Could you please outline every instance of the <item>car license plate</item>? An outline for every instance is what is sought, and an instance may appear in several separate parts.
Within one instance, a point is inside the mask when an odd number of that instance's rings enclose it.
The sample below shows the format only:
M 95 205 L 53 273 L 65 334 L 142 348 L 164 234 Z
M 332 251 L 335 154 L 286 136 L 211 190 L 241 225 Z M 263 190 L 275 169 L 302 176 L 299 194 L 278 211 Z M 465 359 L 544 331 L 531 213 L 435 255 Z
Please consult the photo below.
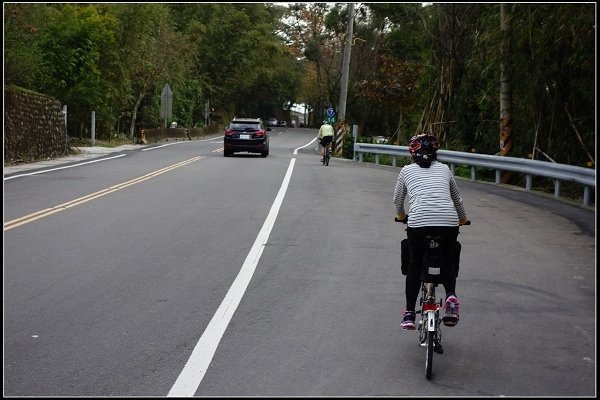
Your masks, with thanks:
M 242 139 L 250 139 L 250 135 L 246 134 L 241 134 L 240 137 Z

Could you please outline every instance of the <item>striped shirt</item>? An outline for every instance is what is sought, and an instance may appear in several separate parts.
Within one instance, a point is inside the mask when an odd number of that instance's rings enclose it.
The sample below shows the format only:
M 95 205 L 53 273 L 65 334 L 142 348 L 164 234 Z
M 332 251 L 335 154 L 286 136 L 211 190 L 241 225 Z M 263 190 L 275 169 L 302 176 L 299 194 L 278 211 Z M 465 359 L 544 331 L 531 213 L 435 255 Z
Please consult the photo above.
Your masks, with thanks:
M 398 177 L 393 198 L 397 213 L 409 214 L 407 227 L 444 226 L 459 226 L 459 218 L 466 218 L 466 214 L 457 184 L 448 166 L 434 160 L 429 168 L 423 168 L 414 162 L 402 168 Z M 404 203 L 407 193 L 409 197 L 409 213 L 405 212 Z

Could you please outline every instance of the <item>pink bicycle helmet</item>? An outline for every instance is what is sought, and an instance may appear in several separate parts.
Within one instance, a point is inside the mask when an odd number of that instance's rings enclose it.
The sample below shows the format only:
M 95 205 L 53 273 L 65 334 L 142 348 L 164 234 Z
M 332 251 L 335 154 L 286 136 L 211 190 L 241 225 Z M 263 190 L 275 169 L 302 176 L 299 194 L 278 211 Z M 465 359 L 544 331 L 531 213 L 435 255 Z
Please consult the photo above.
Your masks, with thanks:
M 428 168 L 431 164 L 431 162 L 437 159 L 437 150 L 441 147 L 436 137 L 428 133 L 422 133 L 412 137 L 409 144 L 409 153 L 411 154 L 413 161 L 423 168 Z

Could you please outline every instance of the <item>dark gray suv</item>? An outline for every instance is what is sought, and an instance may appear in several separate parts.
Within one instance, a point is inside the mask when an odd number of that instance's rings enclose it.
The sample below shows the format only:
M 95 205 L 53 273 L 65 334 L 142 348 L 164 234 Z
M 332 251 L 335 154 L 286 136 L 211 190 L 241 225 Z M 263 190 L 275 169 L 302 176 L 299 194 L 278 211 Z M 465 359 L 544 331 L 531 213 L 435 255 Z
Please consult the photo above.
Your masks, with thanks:
M 262 157 L 267 157 L 269 153 L 269 136 L 268 132 L 271 131 L 271 127 L 265 127 L 260 118 L 234 118 L 224 132 L 224 156 L 227 157 L 236 152 L 243 152 L 260 153 Z

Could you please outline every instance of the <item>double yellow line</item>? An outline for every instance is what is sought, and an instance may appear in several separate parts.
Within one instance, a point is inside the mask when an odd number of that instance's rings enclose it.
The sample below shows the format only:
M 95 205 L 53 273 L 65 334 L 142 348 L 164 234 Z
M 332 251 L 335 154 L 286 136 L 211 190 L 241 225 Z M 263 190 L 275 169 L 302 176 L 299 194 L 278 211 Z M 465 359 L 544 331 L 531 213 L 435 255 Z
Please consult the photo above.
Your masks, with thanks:
M 117 191 L 142 182 L 198 160 L 206 157 L 204 156 L 198 156 L 182 162 L 166 167 L 142 176 L 125 182 L 76 199 L 72 200 L 68 202 L 21 217 L 4 223 L 4 231 L 6 231 L 48 216 L 55 213 L 65 210 L 101 197 Z

